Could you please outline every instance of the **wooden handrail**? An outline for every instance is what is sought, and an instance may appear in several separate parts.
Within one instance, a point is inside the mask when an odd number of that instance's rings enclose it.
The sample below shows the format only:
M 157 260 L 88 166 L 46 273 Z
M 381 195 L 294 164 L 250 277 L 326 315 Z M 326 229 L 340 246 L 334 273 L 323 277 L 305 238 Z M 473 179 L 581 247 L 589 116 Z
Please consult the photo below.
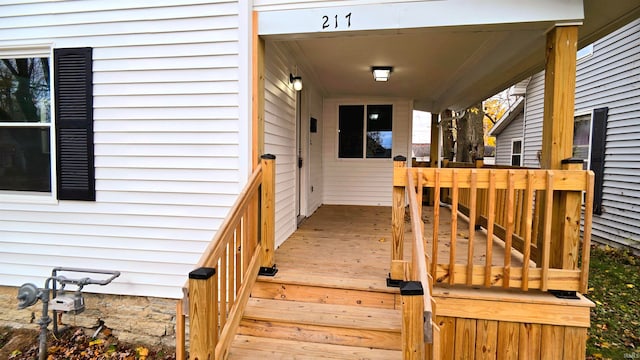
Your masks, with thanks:
M 183 287 L 184 297 L 178 304 L 176 316 L 176 351 L 177 359 L 182 360 L 186 359 L 185 332 L 186 315 L 190 316 L 190 359 L 224 359 L 237 330 L 251 291 L 261 266 L 273 260 L 274 240 L 273 225 L 275 157 L 271 155 L 265 155 L 254 171 L 222 224 L 196 264 L 196 270 L 190 273 L 189 279 Z M 259 200 L 262 205 L 259 209 Z
M 432 282 L 429 276 L 429 257 L 425 247 L 424 230 L 424 224 L 421 217 L 422 211 L 422 176 L 418 176 L 418 186 L 416 186 L 412 176 L 408 176 L 406 191 L 408 195 L 413 239 L 411 261 L 407 265 L 410 271 L 405 271 L 405 282 L 401 284 L 402 306 L 402 319 L 403 359 L 425 359 L 425 352 L 429 359 L 434 358 L 434 347 L 428 346 L 434 342 L 434 333 L 438 332 L 437 328 L 433 322 L 434 316 L 433 299 L 431 295 L 432 289 Z
M 429 255 L 426 251 L 424 236 L 424 224 L 420 215 L 422 206 L 417 202 L 416 187 L 412 178 L 410 177 L 407 184 L 407 189 L 409 201 L 409 206 L 411 217 L 411 222 L 413 234 L 411 273 L 411 278 L 408 280 L 421 282 L 425 292 L 424 301 L 424 311 L 430 315 L 432 314 L 431 301 L 431 283 L 428 276 L 428 269 Z M 426 338 L 429 335 L 425 334 Z

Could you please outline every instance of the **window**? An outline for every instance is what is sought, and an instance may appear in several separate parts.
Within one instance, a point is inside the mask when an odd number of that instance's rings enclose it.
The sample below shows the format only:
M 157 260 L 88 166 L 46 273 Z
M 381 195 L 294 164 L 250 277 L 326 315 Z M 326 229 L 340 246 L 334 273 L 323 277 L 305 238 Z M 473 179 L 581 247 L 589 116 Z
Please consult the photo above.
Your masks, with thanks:
M 581 158 L 584 162 L 584 169 L 589 169 L 593 171 L 595 176 L 594 183 L 594 206 L 593 210 L 595 214 L 602 214 L 604 172 L 605 167 L 606 138 L 608 114 L 608 107 L 594 109 L 593 114 L 580 115 L 575 117 L 574 126 L 574 138 L 573 157 Z
M 520 139 L 515 139 L 512 141 L 511 154 L 511 165 L 514 166 L 521 166 L 522 162 L 522 140 Z
M 33 57 L 15 58 L 3 57 L 0 61 L 0 190 L 47 192 L 51 192 L 51 119 L 50 66 L 49 57 Z
M 582 159 L 584 162 L 583 169 L 588 169 L 589 162 L 590 148 L 591 140 L 590 142 L 591 126 L 591 114 L 587 114 L 585 115 L 581 115 L 574 118 L 573 152 L 572 157 Z
M 592 55 L 593 53 L 593 44 L 591 44 L 577 51 L 577 61 L 583 60 L 582 59 Z
M 42 50 L 22 48 L 16 52 L 0 49 L 0 192 L 13 194 L 40 193 L 54 193 L 52 184 L 56 184 L 57 196 L 59 200 L 95 200 L 95 186 L 93 144 L 92 65 L 92 48 L 55 49 L 52 63 L 49 57 L 49 49 Z M 52 94 L 55 99 L 55 116 L 52 116 Z M 52 73 L 55 87 L 51 86 Z M 56 144 L 55 152 L 51 147 Z
M 339 158 L 381 158 L 391 158 L 392 148 L 392 137 L 393 109 L 392 105 L 341 105 L 339 108 L 339 121 L 338 154 Z

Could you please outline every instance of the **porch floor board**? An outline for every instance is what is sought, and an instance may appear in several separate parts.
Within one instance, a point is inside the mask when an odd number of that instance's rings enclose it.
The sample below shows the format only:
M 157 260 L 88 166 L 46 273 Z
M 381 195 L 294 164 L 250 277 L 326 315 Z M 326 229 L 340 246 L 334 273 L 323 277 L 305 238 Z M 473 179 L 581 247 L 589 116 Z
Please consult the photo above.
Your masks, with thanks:
M 397 291 L 386 286 L 386 278 L 389 272 L 391 244 L 391 207 L 323 205 L 300 225 L 297 231 L 275 251 L 275 261 L 279 270 L 273 281 L 281 281 L 295 284 L 316 285 L 332 288 L 346 288 L 385 292 Z M 450 211 L 447 207 L 441 207 L 438 262 L 447 262 L 449 258 L 449 244 L 451 236 Z M 456 263 L 466 264 L 468 244 L 468 223 L 461 218 L 458 222 L 456 250 Z M 474 265 L 485 265 L 484 254 L 486 246 L 486 235 L 481 231 L 476 231 L 474 241 Z M 432 207 L 424 207 L 423 212 L 423 220 L 425 224 L 425 236 L 429 250 L 432 236 Z M 501 241 L 494 240 L 492 264 L 502 266 L 505 252 Z M 412 234 L 407 218 L 405 224 L 405 260 L 410 257 Z M 512 254 L 512 266 L 520 266 L 522 261 L 516 254 Z

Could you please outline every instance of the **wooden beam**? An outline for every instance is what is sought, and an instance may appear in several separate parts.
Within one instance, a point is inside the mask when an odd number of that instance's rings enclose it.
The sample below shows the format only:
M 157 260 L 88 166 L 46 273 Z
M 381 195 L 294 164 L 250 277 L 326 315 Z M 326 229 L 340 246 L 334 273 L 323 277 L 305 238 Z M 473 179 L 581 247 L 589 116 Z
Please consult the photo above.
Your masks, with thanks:
M 578 26 L 562 26 L 553 28 L 547 35 L 544 101 L 544 110 L 541 167 L 548 169 L 561 169 L 561 160 L 572 157 L 574 118 L 576 71 L 576 61 Z
M 252 168 L 254 169 L 258 166 L 260 159 L 260 155 L 264 154 L 264 126 L 265 86 L 264 68 L 265 46 L 265 42 L 258 34 L 258 12 L 254 11 L 252 19 L 252 26 L 253 30 L 252 37 Z
M 542 280 L 546 279 L 546 284 L 548 289 L 575 291 L 579 291 L 581 273 L 580 270 L 547 269 L 546 278 L 542 276 L 545 274 L 541 268 L 528 268 L 528 287 L 531 289 L 543 289 L 544 284 Z M 485 265 L 474 265 L 472 274 L 471 285 L 476 286 L 485 285 L 485 276 L 488 275 L 490 279 L 490 286 L 495 287 L 505 287 L 506 280 L 507 275 L 503 266 L 492 266 L 488 274 Z M 452 267 L 447 264 L 438 264 L 436 270 L 435 283 L 446 283 L 451 285 L 460 284 L 467 284 L 467 264 L 456 264 Z M 510 288 L 520 288 L 522 285 L 522 267 L 512 267 L 509 271 L 509 276 L 508 283 Z M 454 277 L 453 283 L 450 281 L 452 273 Z
M 262 170 L 263 174 L 261 192 L 261 217 L 260 221 L 261 225 L 260 229 L 261 233 L 261 267 L 271 268 L 274 264 L 275 238 L 275 156 L 267 154 L 262 156 Z
M 543 132 L 541 156 L 541 167 L 545 169 L 562 169 L 562 160 L 572 158 L 573 144 L 576 70 L 576 61 L 578 26 L 563 26 L 552 29 L 547 35 Z M 565 219 L 567 211 L 573 212 L 575 200 L 570 196 L 568 204 L 566 196 L 559 193 L 553 196 L 553 215 L 550 266 L 558 268 L 574 268 L 575 264 L 572 260 L 573 256 L 571 245 L 576 240 L 565 237 L 569 231 Z
M 434 296 L 438 304 L 438 320 L 442 317 L 469 318 L 481 320 L 515 322 L 537 324 L 572 326 L 587 329 L 590 325 L 590 310 L 593 305 L 588 299 L 582 297 L 578 300 L 559 299 L 550 294 L 539 292 L 507 292 L 488 289 L 477 290 L 468 288 L 436 288 Z
M 495 185 L 496 189 L 507 189 L 508 185 L 508 172 L 513 171 L 513 178 L 515 189 L 520 190 L 526 189 L 529 183 L 528 176 L 530 170 L 533 181 L 532 185 L 534 190 L 546 190 L 546 178 L 547 170 L 513 169 L 476 169 L 477 175 L 477 189 L 487 189 L 489 186 L 489 179 L 491 170 L 495 172 Z M 443 168 L 439 169 L 433 168 L 421 168 L 424 179 L 424 187 L 435 187 L 435 174 L 437 171 L 440 175 L 439 179 L 441 188 L 451 188 L 454 170 L 458 175 L 457 179 L 459 188 L 471 188 L 471 176 L 472 168 Z M 587 179 L 586 172 L 582 170 L 559 170 L 555 172 L 556 176 L 554 187 L 555 190 L 585 190 L 587 185 Z M 405 168 L 394 168 L 394 173 L 393 186 L 405 186 L 407 182 L 407 172 Z M 410 174 L 417 183 L 417 169 L 411 167 Z

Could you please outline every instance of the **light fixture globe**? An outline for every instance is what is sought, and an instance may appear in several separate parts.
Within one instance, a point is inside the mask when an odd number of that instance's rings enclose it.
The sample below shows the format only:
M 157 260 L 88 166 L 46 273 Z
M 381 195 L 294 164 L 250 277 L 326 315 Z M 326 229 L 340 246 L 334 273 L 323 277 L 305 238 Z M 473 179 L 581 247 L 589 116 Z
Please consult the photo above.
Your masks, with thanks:
M 290 75 L 290 83 L 293 84 L 293 87 L 295 91 L 301 91 L 303 87 L 302 80 L 303 79 L 299 76 L 293 76 L 291 73 Z

